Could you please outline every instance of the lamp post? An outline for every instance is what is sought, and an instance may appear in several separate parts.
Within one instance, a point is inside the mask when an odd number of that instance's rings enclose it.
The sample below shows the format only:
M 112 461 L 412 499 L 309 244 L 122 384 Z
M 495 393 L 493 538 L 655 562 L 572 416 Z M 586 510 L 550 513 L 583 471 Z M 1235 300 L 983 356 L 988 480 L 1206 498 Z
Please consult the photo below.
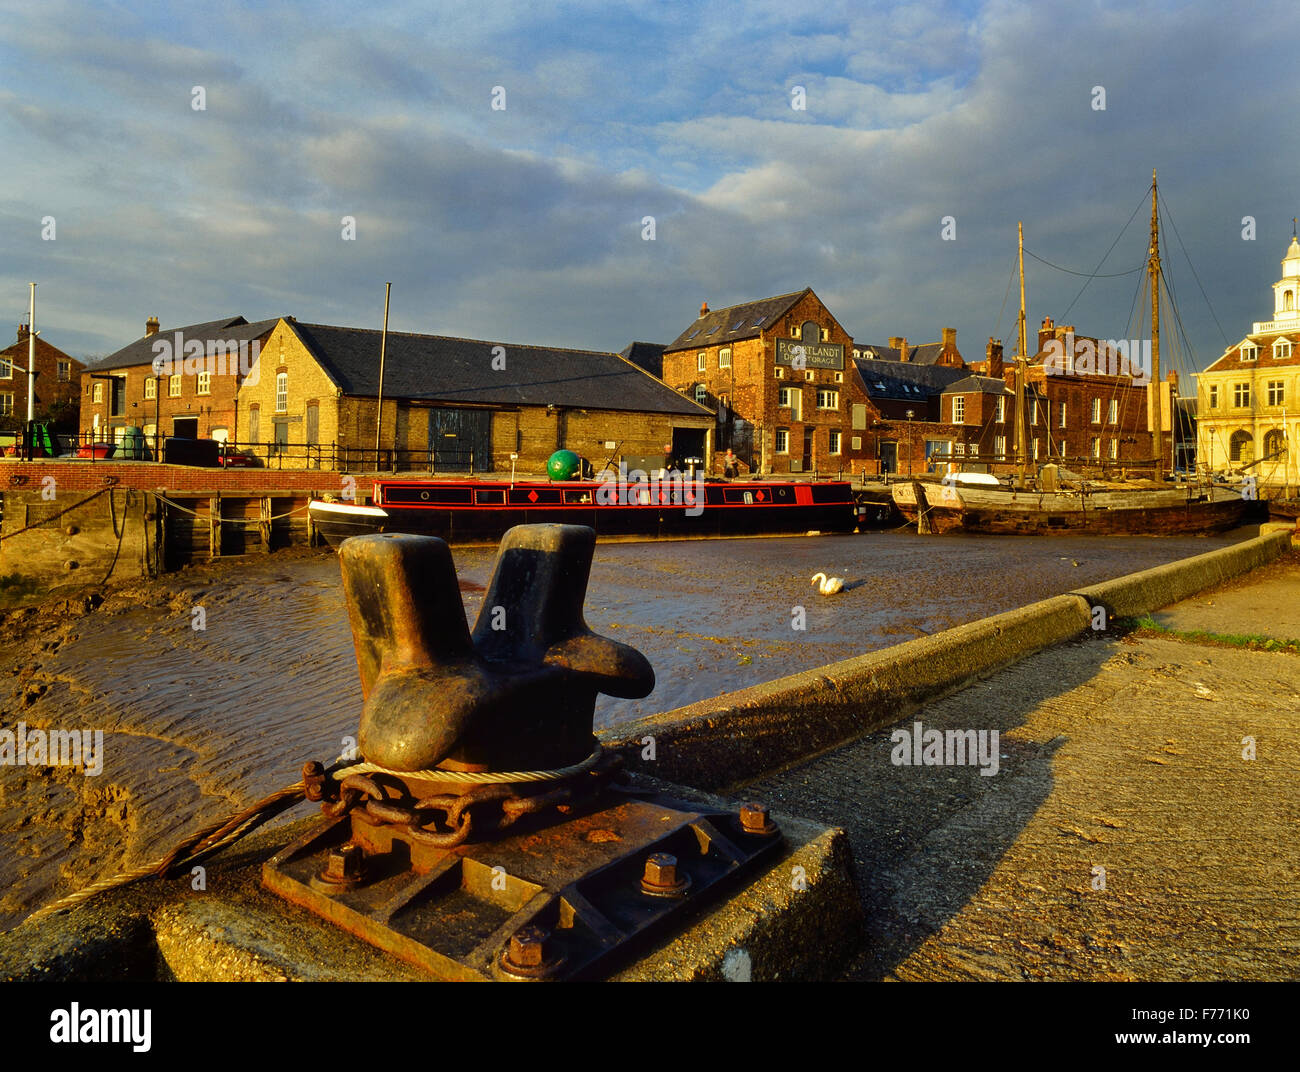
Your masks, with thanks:
M 908 451 L 908 475 L 910 479 L 912 475 L 913 450 L 912 433 L 912 421 L 914 417 L 914 411 L 910 409 L 906 411 L 906 416 L 908 423 L 908 435 L 907 439 Z

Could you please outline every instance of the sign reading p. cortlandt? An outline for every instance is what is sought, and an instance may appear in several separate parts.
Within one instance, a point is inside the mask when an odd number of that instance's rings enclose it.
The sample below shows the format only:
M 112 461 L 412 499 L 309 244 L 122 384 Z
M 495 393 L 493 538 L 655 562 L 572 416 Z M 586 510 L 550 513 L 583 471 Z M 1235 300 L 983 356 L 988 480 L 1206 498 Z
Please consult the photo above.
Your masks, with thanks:
M 829 369 L 842 370 L 844 366 L 844 345 L 836 343 L 811 343 L 798 340 L 781 338 L 776 340 L 776 364 L 788 366 L 797 369 Z

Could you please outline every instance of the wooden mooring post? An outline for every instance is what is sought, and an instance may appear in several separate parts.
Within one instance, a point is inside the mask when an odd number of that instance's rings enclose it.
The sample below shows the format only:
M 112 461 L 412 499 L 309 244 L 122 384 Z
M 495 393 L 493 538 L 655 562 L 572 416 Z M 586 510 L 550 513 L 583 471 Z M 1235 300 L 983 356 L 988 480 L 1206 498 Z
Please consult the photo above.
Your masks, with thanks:
M 932 534 L 931 526 L 928 517 L 929 507 L 922 484 L 915 480 L 911 482 L 916 501 L 917 517 L 917 528 L 918 534 Z
M 272 523 L 273 511 L 273 501 L 271 497 L 265 496 L 260 499 L 261 518 L 260 516 L 261 551 L 267 554 L 271 552 Z
M 215 559 L 221 557 L 221 543 L 222 539 L 221 522 L 221 497 L 219 493 L 212 495 L 209 499 L 209 552 L 210 558 Z

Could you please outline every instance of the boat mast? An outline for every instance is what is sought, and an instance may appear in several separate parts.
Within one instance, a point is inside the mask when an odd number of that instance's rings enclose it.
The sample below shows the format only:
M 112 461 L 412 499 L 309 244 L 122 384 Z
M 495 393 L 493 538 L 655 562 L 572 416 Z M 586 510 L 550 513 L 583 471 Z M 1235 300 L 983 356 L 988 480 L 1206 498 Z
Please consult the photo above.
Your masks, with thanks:
M 1017 449 L 1017 486 L 1021 488 L 1025 486 L 1029 459 L 1026 438 L 1025 413 L 1025 387 L 1027 360 L 1024 265 L 1023 260 L 1023 224 L 1021 220 L 1018 225 L 1020 296 L 1020 309 L 1018 323 L 1018 353 L 1016 359 L 1015 392 L 1015 434 Z
M 1160 482 L 1163 478 L 1164 451 L 1163 412 L 1164 408 L 1163 385 L 1160 372 L 1159 339 L 1159 306 L 1160 264 L 1158 248 L 1158 220 L 1156 172 L 1153 168 L 1152 191 L 1152 206 L 1148 271 L 1151 289 L 1152 337 L 1152 358 L 1151 377 L 1148 387 L 1148 408 L 1149 424 L 1152 430 L 1155 459 L 1154 479 Z

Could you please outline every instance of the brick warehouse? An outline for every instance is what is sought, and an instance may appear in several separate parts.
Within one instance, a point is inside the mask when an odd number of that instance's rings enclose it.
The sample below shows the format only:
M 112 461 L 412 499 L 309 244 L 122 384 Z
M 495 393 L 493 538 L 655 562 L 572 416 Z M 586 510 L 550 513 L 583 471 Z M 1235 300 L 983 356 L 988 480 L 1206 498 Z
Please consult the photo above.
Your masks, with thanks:
M 34 416 L 37 421 L 50 420 L 65 431 L 76 427 L 80 375 L 86 366 L 44 340 L 38 331 L 35 348 Z M 0 352 L 0 429 L 17 431 L 27 417 L 29 348 L 28 324 L 18 325 L 16 342 Z
M 208 438 L 220 440 L 232 439 L 237 415 L 241 368 L 249 368 L 257 348 L 263 344 L 277 320 L 250 324 L 242 315 L 161 331 L 158 318 L 148 318 L 144 335 L 81 373 L 80 430 L 84 440 L 118 441 L 127 427 L 141 427 L 152 450 L 157 437 Z M 168 368 L 154 362 L 175 357 L 183 362 Z
M 697 319 L 662 350 L 663 378 L 669 385 L 715 410 L 717 426 L 714 472 L 721 471 L 721 452 L 732 449 L 743 473 L 924 471 L 930 454 L 948 447 L 964 431 L 938 422 L 938 396 L 944 385 L 967 374 L 952 329 L 944 329 L 942 342 L 915 347 L 896 337 L 889 347 L 854 348 L 853 339 L 810 289 L 711 311 L 705 302 Z M 801 369 L 795 360 L 802 347 L 805 363 Z
M 845 356 L 853 351 L 852 339 L 810 288 L 797 292 L 711 311 L 705 302 L 698 318 L 663 349 L 663 381 L 716 412 L 718 451 L 733 450 L 743 472 L 804 472 L 853 467 L 853 462 L 868 458 L 867 431 L 871 417 L 880 418 Z M 803 350 L 805 365 L 800 368 L 799 347 Z
M 1073 325 L 1056 326 L 1051 317 L 1045 317 L 1038 333 L 1038 352 L 1028 361 L 1027 383 L 1039 397 L 1039 407 L 1033 407 L 1027 393 L 1026 418 L 1030 457 L 1080 463 L 1131 465 L 1149 464 L 1154 457 L 1154 446 L 1148 418 L 1148 389 L 1130 376 L 1077 370 L 1071 358 L 1075 350 L 1088 342 L 1097 355 L 1094 365 L 1110 369 L 1120 368 L 1118 357 L 1100 340 L 1075 334 Z M 1048 372 L 1049 358 L 1063 351 L 1067 354 L 1065 374 Z
M 618 354 L 392 332 L 387 337 L 383 390 L 380 456 L 375 458 L 381 332 L 374 330 L 301 323 L 284 317 L 273 328 L 261 350 L 258 370 L 239 388 L 238 441 L 271 444 L 270 458 L 283 467 L 312 465 L 313 448 L 330 445 L 344 466 L 429 471 L 509 472 L 513 461 L 520 472 L 540 472 L 554 450 L 570 449 L 599 466 L 625 458 L 708 458 L 712 449 L 713 414 Z

